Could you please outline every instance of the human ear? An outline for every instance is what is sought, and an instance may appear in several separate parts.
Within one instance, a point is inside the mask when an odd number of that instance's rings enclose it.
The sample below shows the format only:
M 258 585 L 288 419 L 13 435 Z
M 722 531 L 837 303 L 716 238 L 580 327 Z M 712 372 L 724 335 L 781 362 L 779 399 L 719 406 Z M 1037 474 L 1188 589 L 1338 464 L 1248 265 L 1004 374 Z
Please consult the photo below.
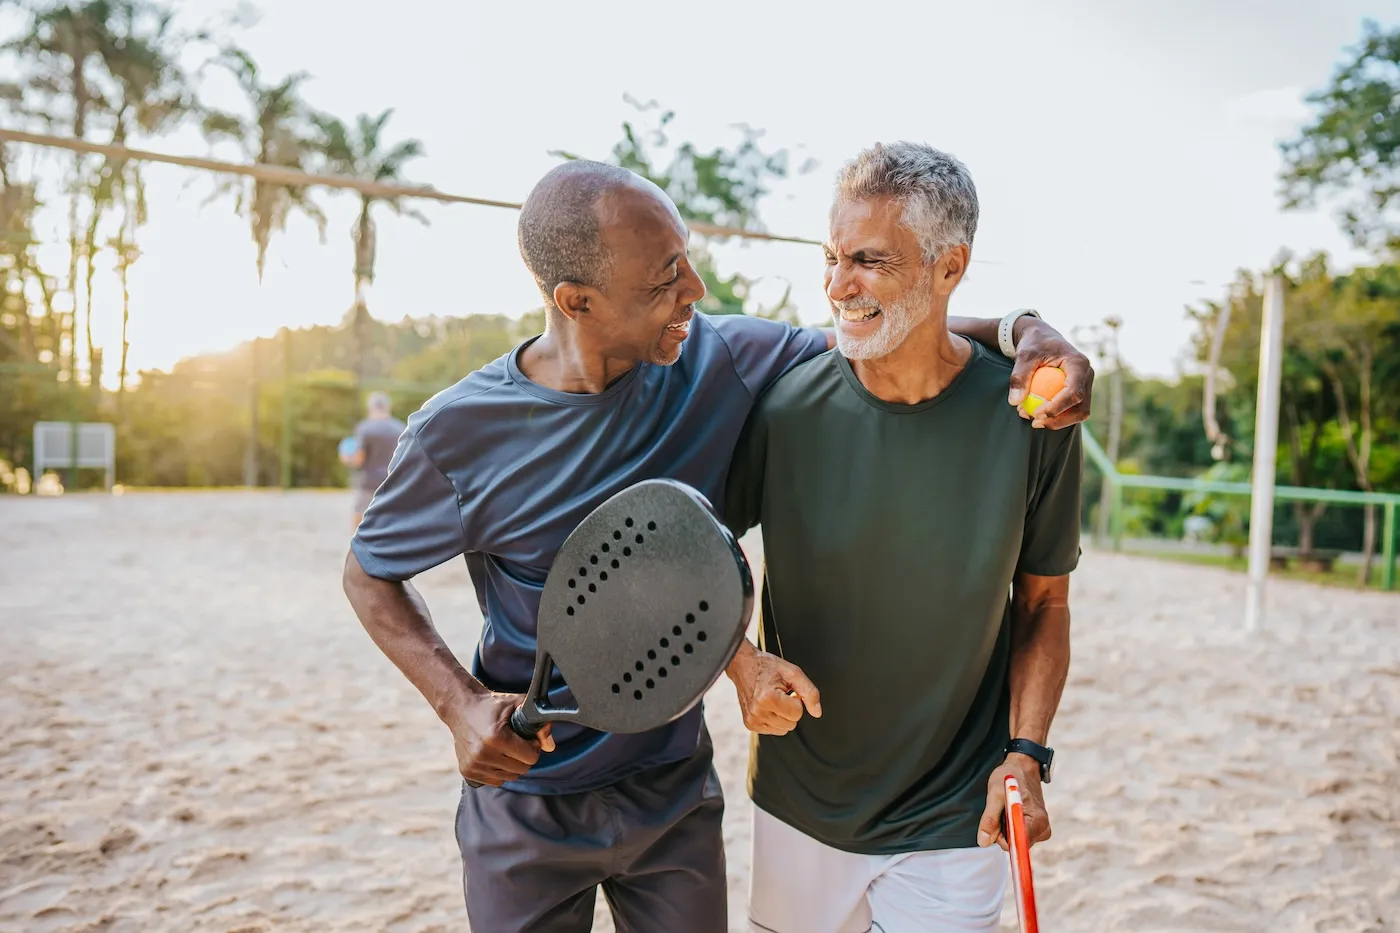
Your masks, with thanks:
M 971 251 L 966 245 L 960 244 L 946 250 L 936 261 L 934 273 L 934 288 L 939 295 L 950 295 L 960 282 L 966 271 Z
M 577 321 L 591 311 L 596 293 L 595 289 L 572 282 L 565 281 L 556 285 L 553 292 L 554 303 L 561 313 L 571 320 Z

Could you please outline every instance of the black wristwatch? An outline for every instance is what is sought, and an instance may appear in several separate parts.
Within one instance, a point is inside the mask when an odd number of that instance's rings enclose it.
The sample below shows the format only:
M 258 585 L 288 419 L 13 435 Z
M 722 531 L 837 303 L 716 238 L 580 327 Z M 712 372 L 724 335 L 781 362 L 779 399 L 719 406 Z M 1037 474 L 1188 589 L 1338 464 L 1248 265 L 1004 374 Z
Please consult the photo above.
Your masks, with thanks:
M 1054 772 L 1054 750 L 1030 740 L 1022 738 L 1017 738 L 1012 740 L 1006 745 L 1005 754 L 1019 753 L 1030 757 L 1039 763 L 1041 782 L 1047 784 L 1051 782 Z

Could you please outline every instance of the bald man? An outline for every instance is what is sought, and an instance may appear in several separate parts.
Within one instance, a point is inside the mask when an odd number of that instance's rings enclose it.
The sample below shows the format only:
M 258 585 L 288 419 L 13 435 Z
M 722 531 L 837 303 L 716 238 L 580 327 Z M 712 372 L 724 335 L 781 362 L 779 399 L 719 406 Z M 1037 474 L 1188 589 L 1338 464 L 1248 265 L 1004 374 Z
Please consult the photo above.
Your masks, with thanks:
M 353 538 L 342 581 L 352 606 L 373 640 L 423 695 L 452 733 L 461 776 L 487 786 L 463 786 L 455 824 L 472 933 L 583 933 L 590 930 L 597 888 L 601 885 L 619 932 L 720 933 L 728 928 L 721 795 L 701 708 L 651 733 L 619 736 L 562 724 L 529 742 L 516 735 L 507 723 L 532 678 L 539 596 L 557 550 L 578 522 L 605 499 L 636 482 L 663 476 L 682 480 L 719 503 L 733 448 L 756 397 L 785 371 L 828 350 L 834 338 L 826 332 L 741 316 L 709 317 L 694 310 L 706 289 L 687 258 L 688 230 L 663 191 L 629 171 L 596 163 L 572 161 L 549 172 L 525 202 L 519 221 L 519 248 L 546 301 L 546 331 L 434 397 L 409 419 L 388 471 Z M 485 621 L 468 671 L 435 630 L 426 603 L 408 581 L 419 573 L 464 555 Z M 1061 363 L 1071 375 L 1071 388 L 1036 415 L 1053 429 L 1084 420 L 1092 374 L 1088 361 L 1033 315 L 1014 321 L 1022 380 L 1037 363 Z M 999 322 L 953 319 L 950 328 L 996 347 Z M 801 678 L 798 670 L 769 655 L 774 677 Z M 566 702 L 564 684 L 551 697 Z

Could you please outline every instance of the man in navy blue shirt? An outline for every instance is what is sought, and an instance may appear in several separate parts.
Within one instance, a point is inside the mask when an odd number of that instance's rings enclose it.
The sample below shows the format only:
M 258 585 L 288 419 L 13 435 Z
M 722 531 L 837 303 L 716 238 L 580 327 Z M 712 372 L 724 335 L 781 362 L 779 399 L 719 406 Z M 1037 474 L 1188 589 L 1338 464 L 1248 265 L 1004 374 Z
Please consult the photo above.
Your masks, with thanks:
M 571 162 L 554 169 L 535 187 L 520 214 L 519 239 L 523 259 L 539 284 L 547 309 L 546 331 L 434 397 L 410 418 L 388 471 L 353 538 L 343 584 L 356 613 L 376 644 L 417 687 L 452 732 L 461 776 L 488 786 L 463 788 L 456 824 L 469 920 L 474 933 L 588 931 L 599 884 L 609 900 L 619 932 L 720 933 L 727 928 L 721 796 L 701 707 L 651 733 L 618 736 L 560 724 L 527 742 L 507 724 L 534 670 L 536 613 L 543 584 L 558 547 L 581 519 L 609 496 L 645 478 L 675 477 L 718 502 L 736 441 L 757 395 L 791 367 L 829 349 L 828 333 L 741 316 L 706 316 L 693 310 L 706 291 L 686 255 L 688 232 L 675 207 L 660 189 L 629 171 L 596 163 Z M 464 555 L 485 617 L 469 672 L 440 638 L 411 577 Z M 1038 363 L 1061 364 L 1071 377 L 1065 393 L 1037 412 L 1037 423 L 1053 428 L 1084 420 L 1092 374 L 1087 361 L 1048 327 L 1029 315 L 1016 322 L 1021 382 Z M 996 321 L 961 321 L 951 326 L 996 346 Z

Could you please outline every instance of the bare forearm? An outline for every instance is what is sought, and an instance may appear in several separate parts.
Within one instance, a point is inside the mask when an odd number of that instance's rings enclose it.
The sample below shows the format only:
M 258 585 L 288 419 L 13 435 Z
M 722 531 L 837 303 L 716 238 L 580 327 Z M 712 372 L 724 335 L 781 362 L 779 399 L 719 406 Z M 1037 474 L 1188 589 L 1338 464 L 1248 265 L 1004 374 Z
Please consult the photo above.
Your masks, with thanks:
M 1050 727 L 1061 698 L 1070 663 L 1070 617 L 1068 601 L 1049 594 L 1028 598 L 1024 592 L 1013 595 L 1010 672 L 1010 733 L 1013 738 L 1024 738 L 1046 745 Z
M 460 700 L 469 694 L 490 693 L 458 660 L 436 631 L 426 604 L 419 593 L 409 584 L 382 580 L 369 576 L 352 553 L 347 556 L 343 577 L 344 590 L 357 616 L 373 641 L 419 691 L 445 722 L 450 710 L 458 708 Z
M 998 349 L 998 319 L 965 317 L 961 316 L 949 316 L 947 320 L 947 327 L 950 332 L 960 335 L 992 349 Z

